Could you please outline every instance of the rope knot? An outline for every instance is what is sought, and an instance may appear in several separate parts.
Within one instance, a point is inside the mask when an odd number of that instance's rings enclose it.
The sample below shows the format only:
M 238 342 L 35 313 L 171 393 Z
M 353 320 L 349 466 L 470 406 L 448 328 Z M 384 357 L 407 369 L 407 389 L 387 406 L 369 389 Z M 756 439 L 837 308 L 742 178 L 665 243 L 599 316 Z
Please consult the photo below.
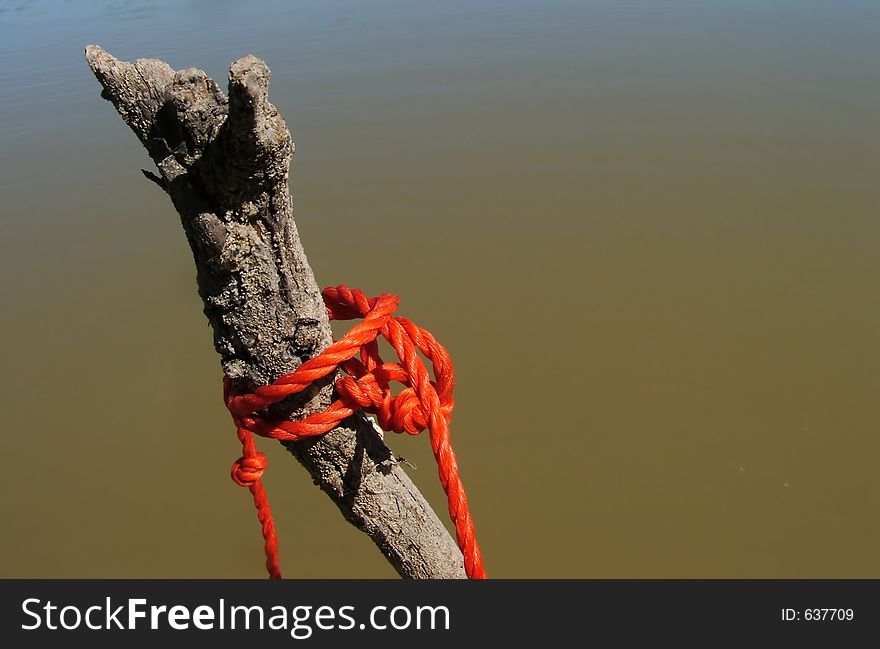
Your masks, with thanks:
M 231 476 L 233 481 L 240 486 L 245 487 L 249 487 L 260 480 L 265 470 L 268 466 L 268 460 L 262 452 L 257 451 L 254 455 L 239 457 L 233 464 L 231 470 Z
M 260 479 L 268 464 L 264 454 L 256 451 L 252 434 L 284 441 L 297 441 L 326 433 L 359 410 L 375 414 L 382 429 L 413 435 L 427 429 L 461 550 L 467 575 L 471 578 L 486 578 L 455 456 L 451 446 L 449 424 L 453 407 L 454 371 L 448 352 L 429 332 L 405 318 L 394 315 L 400 299 L 391 293 L 369 298 L 362 291 L 342 286 L 325 288 L 322 294 L 330 321 L 363 318 L 343 337 L 290 373 L 249 393 L 240 393 L 229 377 L 224 377 L 224 401 L 233 418 L 244 453 L 232 466 L 232 478 L 237 484 L 251 488 L 266 542 L 267 565 L 271 576 L 280 576 L 273 519 Z M 336 400 L 323 411 L 296 421 L 278 421 L 265 418 L 256 413 L 308 388 L 312 383 L 338 370 L 343 373 L 335 383 Z M 396 352 L 399 362 L 386 363 L 379 354 L 378 336 L 383 337 Z M 390 382 L 399 383 L 404 387 L 396 396 L 392 394 Z M 432 381 L 422 356 L 431 363 L 434 376 Z

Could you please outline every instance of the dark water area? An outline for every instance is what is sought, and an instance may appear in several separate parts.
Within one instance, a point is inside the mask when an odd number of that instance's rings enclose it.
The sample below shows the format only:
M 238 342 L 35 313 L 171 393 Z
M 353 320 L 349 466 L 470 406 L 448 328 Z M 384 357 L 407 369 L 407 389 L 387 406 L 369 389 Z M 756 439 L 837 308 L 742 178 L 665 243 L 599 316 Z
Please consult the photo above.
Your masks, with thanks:
M 401 313 L 433 331 L 456 360 L 457 384 L 453 437 L 490 575 L 498 577 L 880 577 L 880 290 L 880 182 L 880 4 L 858 0 L 495 2 L 0 2 L 0 197 L 0 332 L 3 341 L 0 408 L 4 414 L 0 552 L 1 577 L 262 577 L 260 533 L 248 495 L 228 479 L 240 447 L 221 401 L 221 372 L 195 287 L 192 258 L 168 197 L 140 175 L 152 163 L 100 92 L 81 54 L 94 41 L 122 59 L 163 58 L 176 68 L 200 67 L 222 82 L 230 62 L 250 52 L 266 60 L 274 74 L 270 96 L 293 131 L 297 154 L 292 176 L 298 226 L 319 282 L 401 294 Z M 276 514 L 286 575 L 293 577 L 392 577 L 395 573 L 276 443 L 260 441 L 272 464 L 264 479 Z M 445 506 L 426 437 L 393 437 L 390 445 L 419 469 L 408 471 L 444 518 Z

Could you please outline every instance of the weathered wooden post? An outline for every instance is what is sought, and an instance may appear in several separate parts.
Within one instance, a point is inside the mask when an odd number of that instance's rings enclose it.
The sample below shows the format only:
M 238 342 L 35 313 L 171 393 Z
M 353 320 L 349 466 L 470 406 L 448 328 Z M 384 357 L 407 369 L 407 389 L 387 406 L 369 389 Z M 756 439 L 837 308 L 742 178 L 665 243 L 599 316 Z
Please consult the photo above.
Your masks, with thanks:
M 85 50 L 87 61 L 116 110 L 143 143 L 160 173 L 143 172 L 168 194 L 178 212 L 195 259 L 198 288 L 225 374 L 249 388 L 269 383 L 316 355 L 331 342 L 331 331 L 319 289 L 305 255 L 294 220 L 288 177 L 294 146 L 286 124 L 268 98 L 270 71 L 262 60 L 248 55 L 230 66 L 228 96 L 201 69 L 175 70 L 160 60 L 119 61 L 95 44 Z M 346 519 L 369 536 L 401 575 L 408 578 L 464 578 L 462 555 L 440 520 L 400 466 L 369 419 L 358 413 L 321 438 L 284 444 L 335 503 Z M 331 402 L 333 375 L 311 389 L 276 406 L 271 416 L 294 420 L 324 409 Z

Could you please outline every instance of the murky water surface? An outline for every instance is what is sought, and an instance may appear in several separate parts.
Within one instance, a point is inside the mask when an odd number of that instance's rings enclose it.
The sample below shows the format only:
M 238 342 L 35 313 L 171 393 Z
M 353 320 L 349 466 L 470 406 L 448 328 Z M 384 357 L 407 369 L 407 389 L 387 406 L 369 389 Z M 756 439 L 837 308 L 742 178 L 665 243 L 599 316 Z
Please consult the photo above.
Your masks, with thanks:
M 11 2 L 0 3 L 0 196 L 0 242 L 2 469 L 0 577 L 261 577 L 261 544 L 250 498 L 227 478 L 239 448 L 220 398 L 220 371 L 195 287 L 192 260 L 170 201 L 139 174 L 152 163 L 100 93 L 82 57 L 83 45 L 96 41 L 121 58 L 160 57 L 178 68 L 197 66 L 224 80 L 228 63 L 249 52 L 264 58 L 273 70 L 272 97 L 293 130 L 297 148 L 293 180 L 300 231 L 319 281 L 400 293 L 403 313 L 432 330 L 456 358 L 459 388 L 453 431 L 489 571 L 499 577 L 880 577 L 880 289 L 880 182 L 880 6 L 867 0 L 586 1 L 582 2 Z M 264 441 L 273 464 L 267 475 L 288 577 L 386 577 L 394 574 L 368 540 L 349 526 L 283 449 Z M 442 513 L 444 505 L 426 438 L 394 438 L 393 447 L 419 468 L 411 474 Z

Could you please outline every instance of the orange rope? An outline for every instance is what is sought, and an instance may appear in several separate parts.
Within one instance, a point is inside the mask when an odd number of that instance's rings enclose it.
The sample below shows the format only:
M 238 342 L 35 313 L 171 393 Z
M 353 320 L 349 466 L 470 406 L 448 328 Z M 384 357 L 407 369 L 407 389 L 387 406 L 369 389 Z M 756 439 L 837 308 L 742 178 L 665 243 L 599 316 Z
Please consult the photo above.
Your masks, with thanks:
M 238 394 L 230 378 L 224 376 L 224 400 L 232 416 L 242 448 L 242 455 L 232 466 L 232 480 L 251 490 L 264 537 L 267 569 L 271 578 L 281 578 L 275 526 L 261 477 L 268 464 L 266 456 L 257 450 L 251 433 L 283 441 L 295 441 L 324 434 L 359 410 L 375 414 L 382 429 L 417 434 L 428 428 L 441 484 L 447 496 L 449 512 L 456 530 L 457 541 L 463 555 L 466 574 L 470 579 L 482 579 L 486 576 L 455 455 L 451 446 L 449 424 L 453 407 L 454 372 L 451 359 L 443 346 L 428 332 L 405 318 L 392 315 L 399 304 L 399 297 L 389 294 L 368 298 L 362 291 L 341 285 L 324 289 L 322 293 L 330 320 L 363 319 L 342 338 L 292 372 L 247 394 Z M 335 382 L 336 400 L 323 411 L 296 421 L 268 420 L 254 414 L 308 388 L 312 383 L 338 369 L 344 372 Z M 385 363 L 379 354 L 377 338 L 379 334 L 390 342 L 401 362 Z M 435 380 L 431 380 L 418 351 L 432 362 Z M 389 385 L 393 380 L 406 386 L 397 396 L 392 395 Z

